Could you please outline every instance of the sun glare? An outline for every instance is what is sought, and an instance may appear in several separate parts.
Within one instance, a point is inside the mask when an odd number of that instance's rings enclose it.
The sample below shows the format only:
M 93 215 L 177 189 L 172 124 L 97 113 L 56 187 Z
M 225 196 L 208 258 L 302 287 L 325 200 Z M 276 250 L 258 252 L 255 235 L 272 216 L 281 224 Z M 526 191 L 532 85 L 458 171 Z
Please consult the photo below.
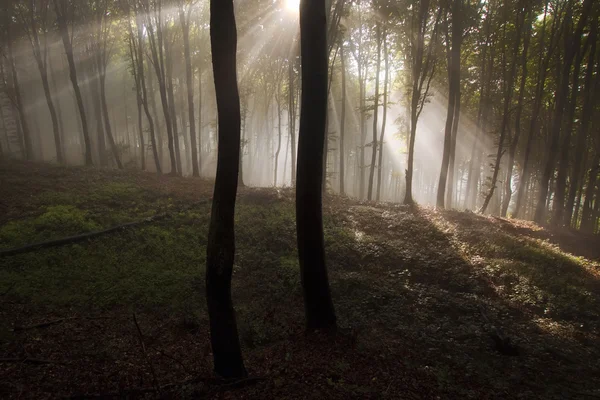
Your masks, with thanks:
M 285 6 L 288 11 L 295 12 L 299 12 L 299 8 L 300 0 L 285 0 Z

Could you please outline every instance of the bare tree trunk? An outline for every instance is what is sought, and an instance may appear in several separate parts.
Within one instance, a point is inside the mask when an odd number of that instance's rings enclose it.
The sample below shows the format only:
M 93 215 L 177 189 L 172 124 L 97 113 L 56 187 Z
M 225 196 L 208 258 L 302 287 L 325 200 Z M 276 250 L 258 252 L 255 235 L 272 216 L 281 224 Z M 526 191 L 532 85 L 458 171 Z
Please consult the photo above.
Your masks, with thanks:
M 570 226 L 571 224 L 575 197 L 578 190 L 583 191 L 579 187 L 581 181 L 583 184 L 582 173 L 582 157 L 579 156 L 584 153 L 586 140 L 590 129 L 590 123 L 592 119 L 593 108 L 597 103 L 599 98 L 598 91 L 600 91 L 600 76 L 596 69 L 596 77 L 593 79 L 593 73 L 597 47 L 597 34 L 598 28 L 597 24 L 592 24 L 589 40 L 591 41 L 591 47 L 588 56 L 584 86 L 584 95 L 582 117 L 576 141 L 574 163 L 569 191 L 566 204 L 566 211 L 564 221 L 565 226 Z
M 515 133 L 509 149 L 507 171 L 507 177 L 505 181 L 504 192 L 504 199 L 501 210 L 501 217 L 506 217 L 513 192 L 512 191 L 512 176 L 516 151 L 521 132 L 521 118 L 523 106 L 523 102 L 525 91 L 525 86 L 528 73 L 527 64 L 528 50 L 530 41 L 532 22 L 529 17 L 530 11 L 528 11 L 528 16 L 526 19 L 524 41 L 520 64 L 521 64 L 522 70 L 521 79 L 519 89 L 519 94 L 515 117 Z
M 544 221 L 546 199 L 548 195 L 549 187 L 549 180 L 553 173 L 555 166 L 555 159 L 558 149 L 561 129 L 565 111 L 569 86 L 569 78 L 572 64 L 581 42 L 583 30 L 590 12 L 593 2 L 592 0 L 583 0 L 581 16 L 577 24 L 576 30 L 571 34 L 565 33 L 565 50 L 561 80 L 556 95 L 556 106 L 551 131 L 550 143 L 547 161 L 542 173 L 541 186 L 534 218 L 534 222 L 541 223 Z M 572 14 L 572 8 L 567 9 L 567 27 L 571 26 Z
M 149 107 L 149 99 L 146 84 L 143 59 L 144 61 L 143 32 L 143 25 L 139 14 L 139 10 L 136 9 L 137 33 L 138 42 L 137 51 L 137 63 L 138 77 L 142 93 L 141 94 L 141 101 L 148 121 L 148 125 L 150 134 L 150 138 L 156 170 L 158 175 L 162 174 L 161 162 L 159 156 L 155 134 L 155 125 Z
M 15 64 L 14 56 L 12 47 L 13 43 L 11 35 L 10 22 L 7 22 L 7 38 L 8 58 L 15 95 L 15 101 L 22 132 L 23 143 L 23 147 L 25 159 L 30 160 L 34 159 L 32 139 L 22 99 L 21 90 L 18 77 L 18 73 Z M 7 9 L 5 15 L 8 21 L 10 18 L 10 14 Z M 7 8 L 11 8 L 11 4 L 6 4 Z
M 503 81 L 505 85 L 504 90 L 504 102 L 502 120 L 500 133 L 493 172 L 489 190 L 480 211 L 481 213 L 485 213 L 491 199 L 495 191 L 502 158 L 505 151 L 504 146 L 505 139 L 508 132 L 509 116 L 509 111 L 514 89 L 514 82 L 516 73 L 517 59 L 521 41 L 523 25 L 524 25 L 525 13 L 522 9 L 522 2 L 520 0 L 517 14 L 516 29 L 516 35 L 512 54 L 513 54 L 511 67 L 507 78 L 506 75 L 507 64 L 505 47 L 503 47 L 503 65 L 504 71 Z M 504 36 L 506 40 L 506 24 L 504 30 Z M 508 24 L 508 15 L 506 21 Z
M 380 148 L 379 153 L 378 171 L 377 184 L 376 201 L 380 201 L 381 191 L 381 185 L 383 165 L 384 143 L 385 134 L 387 117 L 389 73 L 388 44 L 387 46 L 387 31 L 384 30 L 383 41 L 384 51 L 383 49 L 385 67 L 383 99 L 383 108 L 382 125 L 379 143 Z
M 91 144 L 88 126 L 84 104 L 77 78 L 77 73 L 75 64 L 71 39 L 68 29 L 66 17 L 66 10 L 69 6 L 66 0 L 53 0 L 55 8 L 59 30 L 65 50 L 69 67 L 69 73 L 75 96 L 80 118 L 82 131 L 85 147 L 85 164 L 89 166 L 93 165 L 91 151 Z
M 196 134 L 194 101 L 193 78 L 193 73 L 192 68 L 189 35 L 189 29 L 191 6 L 188 6 L 187 16 L 186 16 L 182 7 L 179 11 L 180 21 L 182 27 L 184 52 L 186 72 L 187 98 L 188 106 L 189 123 L 192 163 L 192 175 L 196 177 L 199 176 L 198 157 Z
M 340 123 L 340 158 L 339 162 L 340 174 L 340 195 L 345 195 L 345 189 L 344 185 L 345 177 L 345 167 L 344 163 L 345 155 L 345 130 L 346 108 L 346 73 L 345 64 L 344 45 L 342 42 L 340 46 L 341 74 L 342 74 L 341 80 L 342 92 L 341 98 L 342 98 L 341 110 Z
M 456 112 L 455 108 L 460 95 L 460 51 L 462 39 L 462 28 L 459 22 L 458 16 L 461 11 L 462 5 L 462 0 L 454 0 L 452 3 L 452 36 L 451 40 L 452 48 L 449 55 L 448 70 L 449 83 L 448 106 L 445 129 L 444 143 L 440 177 L 439 179 L 436 206 L 441 208 L 445 208 L 445 201 L 448 172 L 452 148 L 452 137 L 453 123 Z
M 302 60 L 302 87 L 300 129 L 298 148 L 298 166 L 296 200 L 296 212 L 298 249 L 304 298 L 307 330 L 311 331 L 316 329 L 331 330 L 336 329 L 336 319 L 329 286 L 325 256 L 322 213 L 322 195 L 323 163 L 314 161 L 323 159 L 324 141 L 326 131 L 327 97 L 327 68 L 326 13 L 324 0 L 304 1 L 300 5 L 301 56 Z
M 210 0 L 210 26 L 212 57 L 218 116 L 219 151 L 207 250 L 206 275 L 206 294 L 210 324 L 212 346 L 215 372 L 226 378 L 239 378 L 247 375 L 243 362 L 231 296 L 231 282 L 235 252 L 234 219 L 239 163 L 241 118 L 236 69 L 236 58 L 237 36 L 233 0 Z
M 379 77 L 381 62 L 381 30 L 379 22 L 377 22 L 375 30 L 376 30 L 377 52 L 376 72 L 375 79 L 375 90 L 374 101 L 373 118 L 372 141 L 372 147 L 371 164 L 369 174 L 368 188 L 367 197 L 370 202 L 372 200 L 374 177 L 376 162 L 378 143 L 377 131 L 379 98 Z
M 173 76 L 173 64 L 172 43 L 170 43 L 169 39 L 164 40 L 166 72 L 166 87 L 168 99 L 169 112 L 172 125 L 172 134 L 177 170 L 177 175 L 183 176 L 180 144 L 179 140 L 180 136 L 177 120 L 177 116 L 174 93 Z M 162 27 L 156 28 L 162 30 Z

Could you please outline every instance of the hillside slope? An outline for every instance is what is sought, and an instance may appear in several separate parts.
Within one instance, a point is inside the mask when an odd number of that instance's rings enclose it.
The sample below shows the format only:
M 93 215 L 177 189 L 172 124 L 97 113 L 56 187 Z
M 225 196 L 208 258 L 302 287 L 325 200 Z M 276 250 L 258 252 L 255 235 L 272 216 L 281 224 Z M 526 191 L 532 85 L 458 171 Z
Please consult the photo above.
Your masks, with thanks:
M 76 243 L 0 258 L 0 398 L 114 397 L 219 398 L 285 399 L 444 398 L 600 398 L 600 245 L 598 238 L 565 231 L 548 231 L 531 223 L 477 215 L 472 213 L 359 202 L 335 196 L 325 198 L 326 245 L 333 294 L 341 331 L 336 338 L 303 335 L 303 313 L 295 238 L 293 190 L 241 188 L 236 217 L 237 250 L 233 290 L 244 354 L 250 374 L 261 379 L 236 385 L 212 379 L 204 293 L 204 267 L 212 182 L 198 179 L 163 177 L 142 173 L 12 162 L 0 164 L 0 251 L 29 244 L 94 231 L 159 215 L 160 219 Z

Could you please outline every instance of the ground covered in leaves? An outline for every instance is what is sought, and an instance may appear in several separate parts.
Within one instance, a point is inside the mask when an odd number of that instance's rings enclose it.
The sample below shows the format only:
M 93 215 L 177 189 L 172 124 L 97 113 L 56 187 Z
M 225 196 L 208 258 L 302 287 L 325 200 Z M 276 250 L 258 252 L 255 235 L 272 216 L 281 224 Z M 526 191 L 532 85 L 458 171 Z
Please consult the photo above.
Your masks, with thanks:
M 160 219 L 81 242 L 8 256 L 0 255 L 0 398 L 169 398 L 320 399 L 429 399 L 600 398 L 600 241 L 595 237 L 564 231 L 549 231 L 527 222 L 476 215 L 472 213 L 383 204 L 361 203 L 331 195 L 325 199 L 325 236 L 332 289 L 341 332 L 335 338 L 303 334 L 303 308 L 296 248 L 293 191 L 288 190 L 241 188 L 236 217 L 237 250 L 233 281 L 233 295 L 246 365 L 252 379 L 240 382 L 222 382 L 212 375 L 204 290 L 204 268 L 212 182 L 199 179 L 160 177 L 147 173 L 0 162 L 0 252 L 33 243 L 94 231 L 159 215 Z

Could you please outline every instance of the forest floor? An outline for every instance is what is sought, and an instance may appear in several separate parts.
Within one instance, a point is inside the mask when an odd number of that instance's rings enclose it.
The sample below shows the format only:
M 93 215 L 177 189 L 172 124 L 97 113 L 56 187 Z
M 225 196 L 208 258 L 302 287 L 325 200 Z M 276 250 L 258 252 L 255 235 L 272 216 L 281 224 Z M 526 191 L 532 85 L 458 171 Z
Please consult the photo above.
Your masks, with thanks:
M 259 379 L 228 383 L 213 378 L 204 291 L 204 268 L 212 182 L 202 179 L 161 177 L 148 173 L 8 162 L 0 163 L 0 250 L 101 229 L 158 215 L 162 218 L 81 242 L 8 256 L 0 254 L 0 398 L 92 398 L 395 399 L 516 399 L 600 398 L 600 239 L 567 231 L 548 231 L 528 222 L 477 215 L 473 213 L 360 202 L 332 195 L 325 197 L 325 239 L 332 290 L 341 333 L 334 338 L 303 333 L 303 307 L 296 247 L 293 190 L 240 188 L 236 216 L 237 252 L 233 280 L 233 296 L 248 374 Z

